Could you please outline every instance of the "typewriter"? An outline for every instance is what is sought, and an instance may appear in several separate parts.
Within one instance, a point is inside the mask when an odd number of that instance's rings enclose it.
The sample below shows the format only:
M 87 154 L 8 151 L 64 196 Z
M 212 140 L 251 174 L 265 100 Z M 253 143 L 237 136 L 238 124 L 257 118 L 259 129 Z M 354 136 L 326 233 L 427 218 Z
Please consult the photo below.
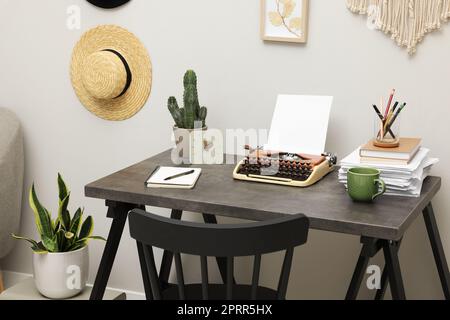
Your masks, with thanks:
M 262 150 L 261 148 L 253 149 L 247 145 L 244 149 L 248 150 L 248 154 L 236 167 L 233 173 L 233 179 L 240 180 L 282 185 L 296 187 L 308 187 L 316 183 L 328 174 L 333 171 L 337 163 L 337 158 L 335 155 L 326 153 L 319 156 L 301 154 L 297 154 L 275 151 Z

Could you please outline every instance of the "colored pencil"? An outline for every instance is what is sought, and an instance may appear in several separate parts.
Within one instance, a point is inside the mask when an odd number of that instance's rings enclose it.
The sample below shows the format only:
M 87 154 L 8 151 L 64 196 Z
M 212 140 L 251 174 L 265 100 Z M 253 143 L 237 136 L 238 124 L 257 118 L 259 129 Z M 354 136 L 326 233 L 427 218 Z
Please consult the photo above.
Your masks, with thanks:
M 382 123 L 383 124 L 385 123 L 384 118 L 382 114 L 376 105 L 373 105 L 373 107 L 380 120 Z M 389 132 L 394 139 L 396 139 L 396 137 L 394 133 L 390 130 L 389 131 Z M 378 132 L 378 136 L 380 136 L 381 132 L 382 131 Z
M 393 89 L 390 96 L 385 112 L 385 117 L 387 120 L 388 114 L 389 114 L 392 101 L 395 94 L 395 89 Z

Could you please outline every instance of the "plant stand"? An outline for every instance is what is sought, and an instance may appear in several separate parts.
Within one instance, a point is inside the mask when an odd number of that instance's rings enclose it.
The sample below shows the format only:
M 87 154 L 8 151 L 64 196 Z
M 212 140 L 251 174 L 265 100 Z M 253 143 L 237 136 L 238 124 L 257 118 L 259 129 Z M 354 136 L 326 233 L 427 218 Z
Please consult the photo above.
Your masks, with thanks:
M 0 301 L 3 300 L 11 301 L 14 300 L 50 300 L 39 293 L 35 286 L 33 277 L 20 282 L 14 286 L 5 290 L 0 296 Z M 105 290 L 104 300 L 126 300 L 126 294 L 117 291 Z M 89 300 L 90 295 L 93 287 L 87 287 L 84 291 L 77 296 L 66 300 Z

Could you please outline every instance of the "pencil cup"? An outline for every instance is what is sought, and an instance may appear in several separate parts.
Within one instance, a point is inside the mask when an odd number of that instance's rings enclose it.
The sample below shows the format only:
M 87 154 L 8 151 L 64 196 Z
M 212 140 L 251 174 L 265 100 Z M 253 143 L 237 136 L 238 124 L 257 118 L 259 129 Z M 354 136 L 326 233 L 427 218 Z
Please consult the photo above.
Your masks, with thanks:
M 394 115 L 389 116 L 385 119 L 381 120 L 379 116 L 375 114 L 374 123 L 374 137 L 373 142 L 374 146 L 384 148 L 395 148 L 399 146 L 400 140 L 401 115 L 394 116 Z

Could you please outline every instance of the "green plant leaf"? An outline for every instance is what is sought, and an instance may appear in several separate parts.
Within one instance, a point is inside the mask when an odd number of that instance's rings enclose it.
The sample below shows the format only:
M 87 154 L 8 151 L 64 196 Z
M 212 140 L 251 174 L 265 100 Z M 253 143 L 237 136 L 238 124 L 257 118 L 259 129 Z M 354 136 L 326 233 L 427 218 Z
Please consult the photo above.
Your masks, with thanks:
M 29 196 L 29 202 L 32 209 L 35 215 L 35 220 L 37 228 L 41 236 L 50 237 L 50 238 L 54 235 L 52 221 L 50 214 L 40 203 L 36 194 L 34 185 L 33 183 Z
M 64 252 L 64 251 L 66 244 L 65 231 L 61 229 L 57 232 L 56 236 L 56 240 L 57 252 Z
M 89 240 L 96 240 L 107 241 L 104 237 L 98 236 L 89 236 L 89 237 L 81 239 L 80 239 L 76 242 L 85 242 Z
M 199 116 L 198 114 L 199 120 L 203 121 L 202 122 L 202 127 L 205 127 L 206 125 L 206 120 L 208 112 L 208 109 L 205 107 L 201 107 L 199 110 Z
M 66 251 L 74 251 L 84 247 L 85 246 L 87 246 L 90 240 L 96 240 L 107 241 L 106 239 L 100 236 L 91 236 L 86 238 L 80 239 L 73 243 L 69 249 Z
M 81 225 L 81 220 L 83 215 L 83 211 L 80 207 L 76 212 L 71 220 L 70 227 L 68 231 L 65 231 L 74 235 L 71 239 L 67 239 L 67 236 L 66 238 L 66 242 L 64 250 L 66 251 L 70 251 L 70 247 L 74 244 L 74 242 L 78 240 L 78 235 Z
M 40 254 L 44 254 L 48 253 L 47 249 L 43 246 L 42 242 L 39 242 L 39 243 L 34 240 L 27 238 L 21 237 L 13 234 L 11 235 L 14 239 L 19 240 L 23 240 L 28 242 L 32 245 L 31 248 L 35 253 Z
M 81 221 L 83 214 L 84 210 L 80 208 L 78 208 L 71 221 L 69 230 L 65 230 L 75 234 L 73 235 L 77 235 L 80 229 Z
M 93 220 L 92 216 L 88 216 L 83 223 L 79 234 L 79 239 L 82 239 L 89 238 L 92 234 L 94 226 L 93 224 Z
M 47 250 L 46 249 L 42 242 L 38 242 L 38 246 L 37 247 L 43 250 Z
M 55 222 L 54 223 L 55 227 L 54 228 L 54 233 L 56 233 L 60 230 L 61 224 L 59 218 L 56 218 Z
M 103 237 L 99 236 L 91 236 L 87 239 L 94 240 L 99 240 L 107 242 L 106 241 L 108 240 Z
M 38 248 L 32 248 L 32 249 L 34 253 L 42 255 L 50 253 L 47 250 Z
M 87 245 L 87 243 L 86 241 L 78 240 L 74 242 L 67 248 L 67 250 L 68 252 L 77 250 Z
M 29 242 L 32 246 L 37 248 L 38 246 L 38 242 L 32 239 L 27 238 L 18 236 L 14 234 L 11 235 L 14 239 L 19 240 L 23 240 Z
M 50 252 L 57 252 L 59 251 L 58 244 L 58 234 L 59 234 L 64 231 L 60 230 L 60 232 L 52 237 L 52 238 L 45 236 L 42 237 L 42 242 L 45 248 Z
M 42 243 L 43 242 L 39 242 L 36 247 L 32 247 L 32 250 L 37 254 L 48 254 L 48 250 L 46 249 Z
M 58 182 L 59 196 L 59 200 L 62 202 L 69 194 L 70 193 L 65 182 L 60 173 L 58 173 Z
M 65 230 L 69 230 L 70 226 L 70 214 L 68 210 L 67 210 L 70 198 L 70 192 L 64 199 L 59 201 L 58 218 Z

